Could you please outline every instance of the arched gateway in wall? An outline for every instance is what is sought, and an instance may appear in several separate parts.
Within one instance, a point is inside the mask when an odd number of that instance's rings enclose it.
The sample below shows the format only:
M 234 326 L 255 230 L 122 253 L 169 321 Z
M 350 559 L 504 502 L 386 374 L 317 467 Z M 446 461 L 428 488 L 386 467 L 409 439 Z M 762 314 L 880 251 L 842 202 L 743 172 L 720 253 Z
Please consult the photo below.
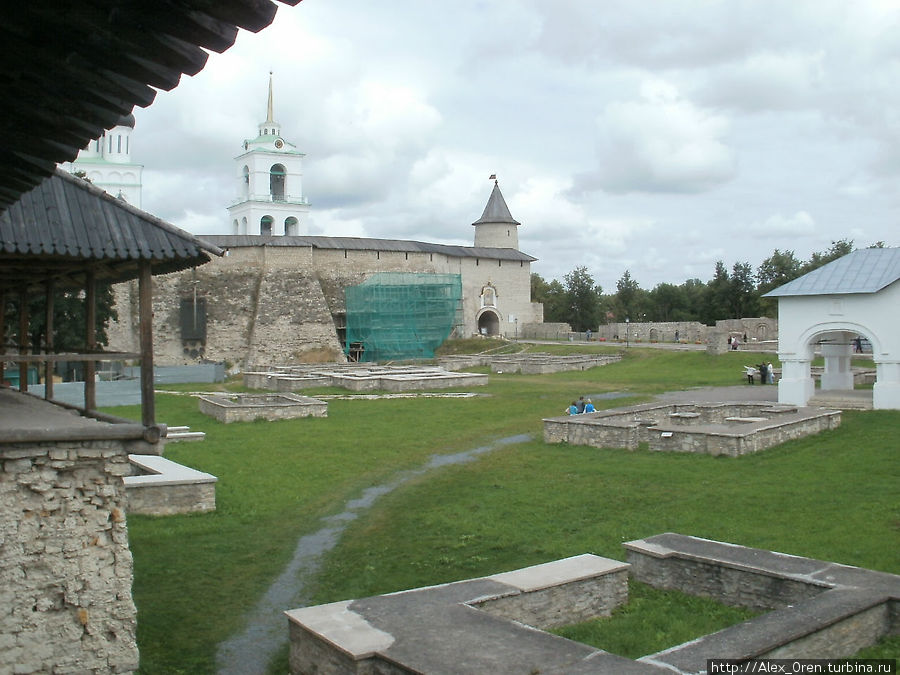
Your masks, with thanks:
M 494 309 L 485 309 L 478 314 L 477 321 L 478 332 L 482 335 L 495 336 L 500 334 L 500 318 Z
M 779 355 L 782 365 L 782 377 L 779 383 L 779 402 L 805 406 L 815 392 L 815 382 L 811 376 L 810 365 L 817 350 L 825 358 L 825 369 L 821 382 L 821 391 L 853 390 L 852 357 L 859 340 L 866 340 L 872 345 L 872 358 L 876 366 L 876 381 L 873 388 L 873 409 L 900 409 L 900 272 L 900 248 L 857 250 L 772 291 L 766 296 L 779 298 Z

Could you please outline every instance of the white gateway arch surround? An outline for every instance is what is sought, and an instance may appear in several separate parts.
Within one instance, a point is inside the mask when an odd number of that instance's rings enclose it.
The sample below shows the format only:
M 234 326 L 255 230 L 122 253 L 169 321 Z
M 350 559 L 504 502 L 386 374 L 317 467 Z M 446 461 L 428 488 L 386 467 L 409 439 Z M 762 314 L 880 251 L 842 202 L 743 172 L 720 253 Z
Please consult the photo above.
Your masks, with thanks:
M 822 390 L 853 390 L 853 379 L 850 363 L 856 337 L 868 339 L 872 346 L 872 357 L 876 365 L 876 382 L 873 389 L 873 409 L 900 409 L 900 248 L 857 250 L 772 291 L 766 297 L 778 297 L 779 325 L 779 355 L 782 365 L 782 377 L 779 383 L 779 402 L 805 406 L 816 390 L 810 371 L 810 364 L 818 347 L 825 359 L 825 370 L 821 382 Z

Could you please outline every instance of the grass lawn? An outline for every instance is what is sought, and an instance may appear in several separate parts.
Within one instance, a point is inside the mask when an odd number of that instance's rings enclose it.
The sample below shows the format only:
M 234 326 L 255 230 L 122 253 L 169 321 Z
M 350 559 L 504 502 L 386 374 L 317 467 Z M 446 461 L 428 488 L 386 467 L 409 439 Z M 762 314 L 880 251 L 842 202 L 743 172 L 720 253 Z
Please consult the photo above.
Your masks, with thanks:
M 586 552 L 623 559 L 622 541 L 673 531 L 900 573 L 900 462 L 897 455 L 898 412 L 848 412 L 838 430 L 737 459 L 547 445 L 541 439 L 541 417 L 559 415 L 572 397 L 622 391 L 628 397 L 594 403 L 600 408 L 624 405 L 663 391 L 692 387 L 743 384 L 742 367 L 753 355 L 737 352 L 720 355 L 631 348 L 621 363 L 585 371 L 542 376 L 492 375 L 480 398 L 464 399 L 332 400 L 327 418 L 223 425 L 199 413 L 195 398 L 157 394 L 157 419 L 208 433 L 205 442 L 169 445 L 165 456 L 219 477 L 216 514 L 129 518 L 142 673 L 212 673 L 217 644 L 241 628 L 246 614 L 288 561 L 300 536 L 320 529 L 322 518 L 335 513 L 367 487 L 386 483 L 399 472 L 424 465 L 430 455 L 467 451 L 510 436 L 532 433 L 533 440 L 496 449 L 471 462 L 429 471 L 381 498 L 351 524 L 310 585 L 314 602 L 328 602 L 490 574 Z M 680 601 L 657 597 L 647 588 L 639 603 L 666 617 Z M 654 625 L 629 648 L 646 654 L 657 649 Z M 612 351 L 616 348 L 565 345 L 532 347 L 533 351 Z M 286 672 L 285 650 L 272 663 L 271 672 Z M 137 417 L 137 409 L 113 408 L 115 414 Z M 679 642 L 677 633 L 661 640 Z M 687 604 L 685 614 L 698 614 Z

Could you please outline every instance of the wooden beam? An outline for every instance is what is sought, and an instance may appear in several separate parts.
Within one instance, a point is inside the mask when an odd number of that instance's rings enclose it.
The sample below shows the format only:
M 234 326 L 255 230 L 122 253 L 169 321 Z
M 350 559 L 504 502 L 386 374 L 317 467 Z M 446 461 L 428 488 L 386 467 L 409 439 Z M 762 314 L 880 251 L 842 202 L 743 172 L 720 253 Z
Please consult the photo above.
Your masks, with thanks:
M 46 333 L 46 342 L 44 350 L 48 354 L 53 352 L 54 336 L 54 284 L 52 280 L 46 282 L 46 293 L 45 297 L 46 313 L 45 325 Z M 44 398 L 48 400 L 53 399 L 53 361 L 46 360 L 44 367 Z
M 19 354 L 26 354 L 28 345 L 28 329 L 29 325 L 28 304 L 28 298 L 27 293 L 24 289 L 20 292 L 19 299 Z M 23 392 L 27 391 L 27 375 L 28 367 L 27 363 L 19 363 L 19 389 Z
M 154 374 L 153 369 L 152 300 L 152 275 L 150 261 L 142 259 L 139 265 L 139 337 L 141 356 L 141 394 L 142 422 L 145 427 L 155 426 Z
M 96 347 L 96 280 L 93 270 L 87 270 L 85 277 L 85 343 L 87 352 L 93 351 Z M 84 365 L 84 387 L 85 409 L 90 410 L 96 410 L 96 384 L 95 380 L 96 366 L 96 361 L 86 361 Z
M 5 352 L 7 347 L 5 339 L 6 331 L 6 320 L 7 292 L 5 288 L 0 291 L 0 347 Z M 5 378 L 5 361 L 0 357 L 0 386 L 3 386 Z

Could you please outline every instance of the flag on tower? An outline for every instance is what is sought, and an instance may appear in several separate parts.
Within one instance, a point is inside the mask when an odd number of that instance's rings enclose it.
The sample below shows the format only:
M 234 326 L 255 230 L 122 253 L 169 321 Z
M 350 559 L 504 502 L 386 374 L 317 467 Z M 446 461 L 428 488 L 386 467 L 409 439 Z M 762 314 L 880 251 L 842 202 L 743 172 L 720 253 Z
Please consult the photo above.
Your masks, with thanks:
M 489 178 L 489 180 L 496 180 L 497 178 L 496 174 L 491 174 Z

